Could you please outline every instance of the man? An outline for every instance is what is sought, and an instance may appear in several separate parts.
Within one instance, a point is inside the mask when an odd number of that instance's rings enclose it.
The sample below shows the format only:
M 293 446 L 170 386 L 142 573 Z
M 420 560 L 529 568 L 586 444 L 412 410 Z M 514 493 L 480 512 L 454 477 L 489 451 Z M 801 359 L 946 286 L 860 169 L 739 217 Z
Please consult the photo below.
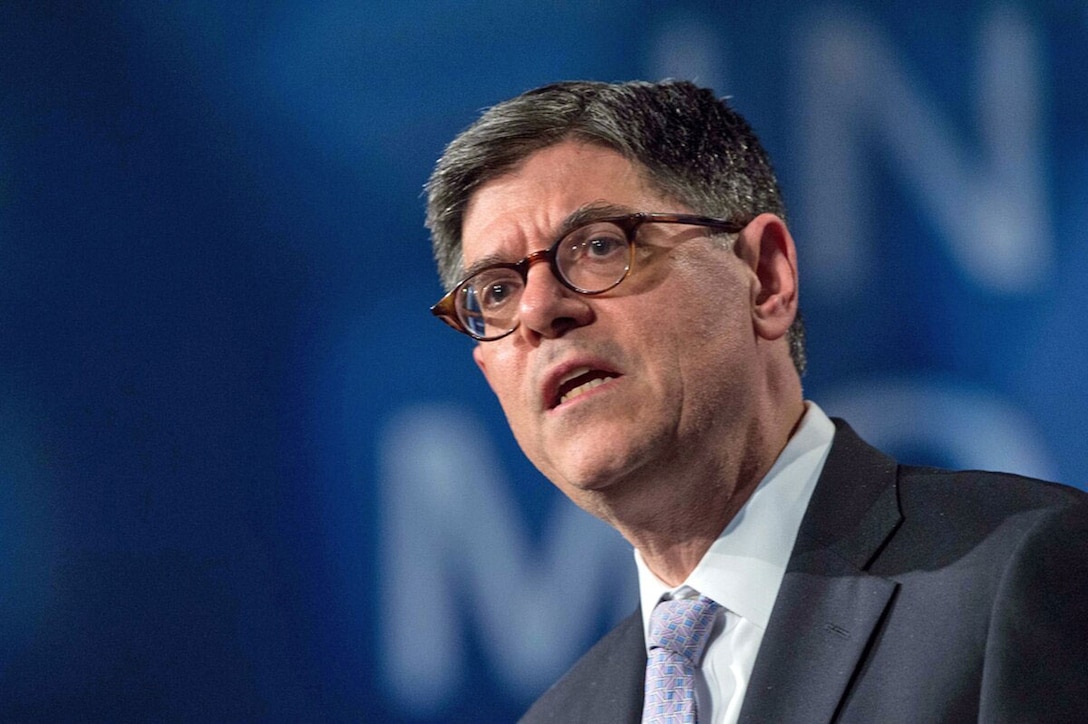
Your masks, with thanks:
M 564 83 L 537 89 L 494 107 L 450 144 L 429 181 L 428 223 L 447 295 L 432 311 L 478 341 L 473 357 L 496 394 L 519 444 L 534 464 L 575 503 L 618 529 L 634 547 L 642 600 L 639 610 L 599 642 L 525 715 L 524 722 L 686 721 L 715 722 L 827 722 L 1088 721 L 1088 503 L 1076 490 L 1007 475 L 899 466 L 802 397 L 800 378 L 805 366 L 795 247 L 769 160 L 746 121 L 710 92 L 680 81 L 657 84 Z

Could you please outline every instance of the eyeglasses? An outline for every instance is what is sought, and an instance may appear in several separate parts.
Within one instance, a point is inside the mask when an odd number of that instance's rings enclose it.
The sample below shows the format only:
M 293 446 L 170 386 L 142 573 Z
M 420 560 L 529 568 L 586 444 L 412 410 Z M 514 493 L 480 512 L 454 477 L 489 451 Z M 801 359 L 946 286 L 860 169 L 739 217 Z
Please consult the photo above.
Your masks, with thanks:
M 703 216 L 667 213 L 635 213 L 591 219 L 564 233 L 549 249 L 534 252 L 517 262 L 493 264 L 476 271 L 459 283 L 431 308 L 431 312 L 455 329 L 480 341 L 493 341 L 511 334 L 519 325 L 519 302 L 527 281 L 527 274 L 533 264 L 546 261 L 556 279 L 567 288 L 581 295 L 600 295 L 618 286 L 630 274 L 635 256 L 635 240 L 638 229 L 646 223 L 679 224 L 709 227 L 724 233 L 736 233 L 744 228 L 744 224 Z

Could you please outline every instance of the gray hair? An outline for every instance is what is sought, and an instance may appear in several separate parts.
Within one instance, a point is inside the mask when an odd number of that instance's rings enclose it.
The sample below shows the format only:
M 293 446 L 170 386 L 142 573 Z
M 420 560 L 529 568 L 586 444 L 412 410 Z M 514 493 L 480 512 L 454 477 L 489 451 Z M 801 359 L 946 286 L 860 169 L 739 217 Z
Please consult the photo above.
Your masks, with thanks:
M 612 149 L 640 167 L 650 187 L 699 214 L 745 222 L 766 211 L 785 218 L 785 209 L 768 154 L 746 120 L 713 92 L 684 81 L 607 83 L 575 81 L 554 84 L 535 89 L 492 107 L 448 145 L 426 185 L 428 199 L 427 226 L 431 231 L 434 255 L 443 285 L 448 291 L 459 281 L 464 268 L 461 234 L 465 211 L 474 192 L 484 184 L 507 173 L 533 153 L 566 140 L 579 140 Z M 790 354 L 799 373 L 805 370 L 804 326 L 799 312 L 789 332 Z

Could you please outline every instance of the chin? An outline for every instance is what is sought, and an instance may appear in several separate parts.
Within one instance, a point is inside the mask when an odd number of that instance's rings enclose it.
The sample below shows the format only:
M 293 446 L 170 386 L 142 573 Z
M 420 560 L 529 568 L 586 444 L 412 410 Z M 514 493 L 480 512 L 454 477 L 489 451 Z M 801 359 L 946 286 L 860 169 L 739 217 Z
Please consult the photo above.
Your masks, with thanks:
M 555 471 L 570 487 L 581 490 L 604 490 L 622 484 L 626 487 L 626 481 L 642 476 L 651 467 L 673 441 L 659 436 L 632 433 L 642 432 L 628 429 L 609 428 L 598 428 L 594 433 L 584 434 L 551 456 L 548 461 L 550 469 Z
M 580 491 L 603 491 L 622 483 L 634 466 L 630 464 L 617 465 L 618 461 L 623 460 L 623 456 L 617 455 L 601 456 L 599 451 L 589 459 L 583 459 L 557 467 L 560 473 L 553 480 L 561 479 L 560 487 Z

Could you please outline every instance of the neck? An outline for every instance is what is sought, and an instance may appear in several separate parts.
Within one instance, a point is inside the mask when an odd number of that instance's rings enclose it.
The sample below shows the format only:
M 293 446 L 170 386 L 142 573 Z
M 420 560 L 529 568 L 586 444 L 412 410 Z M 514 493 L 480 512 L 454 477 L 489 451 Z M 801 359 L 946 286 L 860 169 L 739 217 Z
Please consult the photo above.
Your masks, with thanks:
M 686 461 L 681 465 L 673 461 L 647 478 L 641 486 L 627 488 L 627 501 L 612 501 L 606 519 L 638 550 L 649 569 L 669 586 L 679 586 L 691 573 L 720 534 L 744 506 L 783 450 L 804 413 L 803 402 L 798 394 L 796 404 L 777 407 L 768 419 L 771 424 L 754 426 L 745 432 L 739 445 L 728 445 L 721 449 L 742 451 L 737 458 L 723 460 L 716 457 L 701 465 Z

